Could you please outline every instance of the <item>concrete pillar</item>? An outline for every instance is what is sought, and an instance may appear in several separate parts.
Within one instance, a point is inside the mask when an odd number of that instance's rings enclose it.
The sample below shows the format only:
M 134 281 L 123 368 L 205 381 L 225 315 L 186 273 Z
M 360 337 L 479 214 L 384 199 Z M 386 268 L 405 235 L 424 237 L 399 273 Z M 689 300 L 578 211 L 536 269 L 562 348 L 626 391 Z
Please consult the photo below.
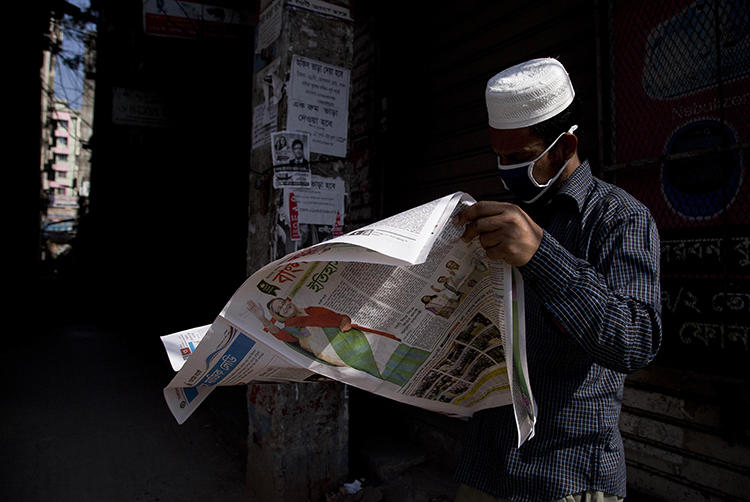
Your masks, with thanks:
M 325 494 L 336 490 L 348 471 L 348 394 L 345 385 L 335 382 L 317 382 L 319 383 L 254 384 L 248 385 L 248 409 L 249 421 L 247 479 L 251 502 L 322 501 Z
M 324 15 L 317 11 L 298 7 L 307 3 L 303 0 L 263 0 L 260 4 L 261 9 L 275 5 L 280 5 L 281 26 L 279 35 L 275 42 L 255 55 L 252 105 L 255 113 L 260 105 L 274 103 L 269 107 L 276 111 L 275 130 L 281 131 L 286 130 L 288 110 L 288 88 L 292 57 L 298 56 L 349 69 L 353 67 L 354 35 L 354 22 L 340 17 Z M 248 275 L 280 256 L 273 256 L 271 243 L 274 233 L 274 227 L 279 207 L 281 191 L 272 188 L 272 158 L 270 140 L 253 145 L 251 152 L 249 214 L 247 257 Z M 344 179 L 348 191 L 363 184 L 355 176 L 351 158 L 352 133 L 348 135 L 347 153 L 345 157 L 326 156 L 312 151 L 310 157 L 312 174 Z M 268 121 L 268 117 L 253 115 L 254 128 L 263 129 L 263 120 Z M 321 0 L 314 5 L 334 5 Z M 349 231 L 350 221 L 345 221 L 344 231 Z M 336 4 L 349 4 L 346 0 Z
M 248 443 L 248 487 L 253 501 L 321 501 L 326 493 L 335 490 L 348 473 L 348 395 L 344 385 L 332 382 L 310 383 L 300 384 L 250 384 L 248 389 L 249 430 Z M 258 46 L 255 57 L 252 99 L 255 134 L 251 155 L 247 268 L 250 274 L 279 256 L 273 256 L 271 242 L 281 200 L 281 190 L 273 190 L 271 142 L 259 140 L 263 135 L 256 132 L 269 127 L 275 116 L 274 130 L 286 131 L 290 66 L 295 55 L 351 70 L 353 58 L 354 23 L 347 15 L 334 15 L 337 5 L 348 11 L 348 2 L 310 2 L 299 0 L 263 0 L 258 4 L 263 13 L 257 31 L 277 33 L 276 41 Z M 325 156 L 312 150 L 310 156 L 312 174 L 343 179 L 348 189 L 354 184 L 349 144 L 346 157 Z

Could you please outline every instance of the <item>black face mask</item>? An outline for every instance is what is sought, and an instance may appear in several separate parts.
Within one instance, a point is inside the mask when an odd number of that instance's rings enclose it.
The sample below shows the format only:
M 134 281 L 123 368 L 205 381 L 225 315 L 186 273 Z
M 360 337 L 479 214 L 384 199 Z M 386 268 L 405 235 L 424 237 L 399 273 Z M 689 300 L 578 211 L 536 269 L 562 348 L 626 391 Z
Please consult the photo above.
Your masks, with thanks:
M 504 187 L 526 204 L 531 204 L 539 200 L 560 176 L 571 159 L 567 160 L 550 180 L 543 184 L 538 183 L 533 176 L 533 168 L 536 162 L 549 152 L 556 143 L 566 133 L 562 133 L 538 156 L 535 159 L 515 164 L 502 164 L 498 155 L 498 168 L 500 172 L 500 177 Z M 577 125 L 574 125 L 566 132 L 571 133 L 577 129 Z

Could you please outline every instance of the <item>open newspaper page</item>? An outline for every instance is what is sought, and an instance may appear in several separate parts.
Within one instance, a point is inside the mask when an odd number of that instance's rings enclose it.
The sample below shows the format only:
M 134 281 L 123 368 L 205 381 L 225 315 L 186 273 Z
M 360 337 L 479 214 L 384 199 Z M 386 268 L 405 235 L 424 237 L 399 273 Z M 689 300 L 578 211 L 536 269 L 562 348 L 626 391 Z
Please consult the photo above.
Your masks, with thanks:
M 306 381 L 324 376 L 395 400 L 453 416 L 469 416 L 480 409 L 511 404 L 515 407 L 520 443 L 533 434 L 535 411 L 525 363 L 522 286 L 509 265 L 489 261 L 478 242 L 466 243 L 459 239 L 464 229 L 451 221 L 463 205 L 475 201 L 459 192 L 278 260 L 257 271 L 237 290 L 212 325 L 163 337 L 165 346 L 180 370 L 164 391 L 169 407 L 181 424 L 217 385 L 243 384 L 252 381 Z

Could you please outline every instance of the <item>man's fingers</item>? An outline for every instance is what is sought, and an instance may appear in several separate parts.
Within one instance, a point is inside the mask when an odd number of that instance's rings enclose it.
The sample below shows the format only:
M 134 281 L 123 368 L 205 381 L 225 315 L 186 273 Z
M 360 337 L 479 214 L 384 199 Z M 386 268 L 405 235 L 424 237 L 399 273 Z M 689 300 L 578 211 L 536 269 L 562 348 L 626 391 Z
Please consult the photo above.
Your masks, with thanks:
M 511 204 L 503 202 L 491 201 L 481 201 L 463 209 L 457 216 L 454 221 L 456 224 L 461 225 L 468 223 L 478 218 L 499 214 L 505 211 Z
M 498 260 L 508 262 L 508 256 L 499 245 L 485 250 L 488 258 L 492 260 Z
M 503 229 L 510 223 L 511 219 L 509 214 L 504 212 L 505 213 L 494 214 L 490 216 L 481 217 L 470 222 L 467 227 L 462 237 L 465 241 L 469 242 L 478 235 Z
M 475 221 L 466 226 L 466 229 L 461 237 L 465 242 L 469 242 L 475 238 L 479 233 L 476 227 Z
M 542 229 L 537 225 L 518 207 L 508 203 L 485 201 L 468 207 L 459 215 L 462 221 L 468 224 L 462 237 L 467 242 L 479 237 L 479 243 L 485 250 L 489 258 L 503 260 L 512 265 L 520 266 L 526 264 L 538 249 L 543 233 Z
M 497 231 L 481 233 L 479 240 L 481 246 L 486 250 L 503 244 L 503 243 L 508 241 L 508 237 L 507 233 L 503 230 L 495 230 Z

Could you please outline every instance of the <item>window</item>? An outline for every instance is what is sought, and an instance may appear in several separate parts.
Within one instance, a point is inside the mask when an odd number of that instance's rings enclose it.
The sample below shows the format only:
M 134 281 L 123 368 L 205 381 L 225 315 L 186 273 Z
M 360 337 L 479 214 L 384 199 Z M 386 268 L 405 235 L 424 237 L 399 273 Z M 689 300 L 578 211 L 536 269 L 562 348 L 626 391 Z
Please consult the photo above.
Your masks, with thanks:
M 56 120 L 56 126 L 57 128 L 61 128 L 67 130 L 68 130 L 69 125 L 68 120 Z
M 58 195 L 66 195 L 66 188 L 62 187 L 58 187 L 60 188 L 55 188 L 55 194 Z
M 68 154 L 64 154 L 56 153 L 55 156 L 55 162 L 67 162 L 68 160 Z
M 55 171 L 55 179 L 58 180 L 64 180 L 68 178 L 68 173 L 65 171 Z
M 56 146 L 67 146 L 68 144 L 68 138 L 66 137 L 57 137 L 56 140 Z

